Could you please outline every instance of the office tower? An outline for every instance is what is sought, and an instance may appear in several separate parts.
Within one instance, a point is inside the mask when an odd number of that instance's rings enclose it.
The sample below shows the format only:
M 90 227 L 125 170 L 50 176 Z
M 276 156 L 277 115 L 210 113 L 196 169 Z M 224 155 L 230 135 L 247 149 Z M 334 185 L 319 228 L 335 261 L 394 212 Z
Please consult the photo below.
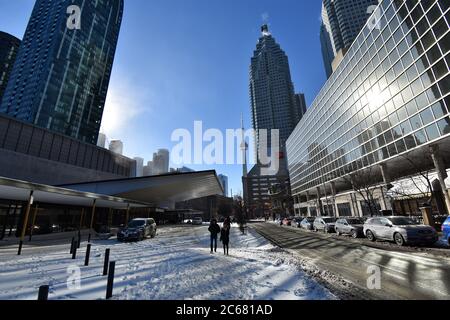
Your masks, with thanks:
M 260 149 L 260 138 L 258 130 L 263 129 L 271 130 L 277 128 L 280 132 L 280 148 L 283 149 L 286 141 L 300 119 L 302 113 L 296 102 L 293 83 L 292 83 L 288 58 L 285 53 L 276 42 L 274 38 L 270 33 L 267 25 L 263 25 L 261 29 L 262 33 L 251 61 L 250 72 L 250 88 L 251 108 L 253 128 L 257 131 L 255 141 L 256 145 L 255 152 Z M 268 142 L 268 149 L 271 150 L 271 140 L 269 131 Z
M 154 161 L 149 161 L 146 166 L 145 165 L 143 170 L 144 172 L 144 176 L 152 176 L 154 175 L 153 162 Z
M 380 214 L 379 210 L 391 210 L 392 206 L 386 191 L 395 180 L 434 170 L 438 173 L 438 192 L 447 190 L 445 179 L 448 166 L 450 137 L 450 28 L 449 3 L 444 1 L 405 1 L 383 0 L 377 10 L 381 21 L 377 28 L 370 28 L 370 20 L 350 47 L 339 68 L 326 83 L 288 140 L 287 145 L 291 183 L 297 214 L 307 215 L 368 216 Z M 441 192 L 442 196 L 436 197 L 444 200 L 450 210 L 450 198 L 448 192 Z M 364 198 L 359 192 L 364 188 L 371 191 L 370 198 Z
M 226 197 L 228 197 L 228 177 L 224 175 L 220 174 L 219 176 L 218 174 L 218 178 L 221 184 L 224 191 L 224 194 L 222 194 Z
M 285 150 L 285 143 L 304 113 L 306 106 L 304 96 L 300 94 L 296 96 L 291 77 L 288 57 L 272 36 L 267 25 L 263 25 L 261 29 L 262 33 L 251 61 L 250 72 L 250 89 L 251 107 L 253 128 L 256 132 L 255 141 L 255 148 L 257 163 L 247 174 L 246 163 L 243 167 L 243 182 L 244 198 L 250 217 L 264 216 L 270 208 L 269 190 L 272 185 L 284 183 L 288 180 L 288 175 L 286 159 L 284 154 Z M 276 175 L 267 175 L 259 160 L 259 152 L 279 158 L 279 169 Z M 271 145 L 271 133 L 274 129 L 279 130 L 280 137 L 278 155 Z M 267 150 L 263 149 L 260 133 L 261 128 L 268 130 L 267 145 Z M 243 144 L 241 149 L 246 159 L 247 146 Z
M 18 119 L 95 145 L 98 137 L 121 24 L 123 11 L 123 0 L 83 1 L 60 0 L 37 0 L 27 27 L 0 107 L 0 111 Z M 80 18 L 75 20 L 66 12 L 71 5 L 82 7 Z M 80 29 L 74 23 L 80 21 Z
M 323 58 L 327 76 L 328 79 L 337 67 L 351 45 L 367 21 L 372 12 L 371 7 L 378 5 L 379 0 L 323 0 L 322 5 L 322 21 L 320 33 L 320 38 Z
M 144 159 L 139 157 L 135 157 L 134 159 L 136 162 L 136 177 L 140 177 L 144 176 Z
M 119 140 L 112 140 L 109 145 L 109 150 L 117 154 L 122 155 L 123 155 L 123 142 Z
M 99 133 L 97 144 L 97 146 L 98 146 L 102 148 L 106 148 L 106 142 L 107 138 L 105 134 L 101 133 Z
M 163 149 L 159 149 L 153 156 L 153 173 L 154 175 L 158 175 L 165 174 L 169 172 L 169 157 L 170 155 L 169 150 Z
M 0 31 L 0 104 L 10 76 L 17 54 L 21 41 L 15 37 L 7 33 Z

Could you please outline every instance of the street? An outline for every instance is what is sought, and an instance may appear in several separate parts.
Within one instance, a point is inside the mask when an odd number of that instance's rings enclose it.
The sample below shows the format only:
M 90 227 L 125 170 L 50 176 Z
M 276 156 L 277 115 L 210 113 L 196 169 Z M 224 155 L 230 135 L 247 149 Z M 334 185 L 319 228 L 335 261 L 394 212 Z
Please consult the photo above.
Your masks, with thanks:
M 338 238 L 333 236 L 310 232 L 290 227 L 283 227 L 270 223 L 259 223 L 252 226 L 257 231 L 278 246 L 292 253 L 299 259 L 315 265 L 321 270 L 325 270 L 350 282 L 356 289 L 356 298 L 365 299 L 392 299 L 396 300 L 433 299 L 450 299 L 450 259 L 444 255 L 435 254 L 431 252 L 415 252 L 395 248 L 391 246 L 381 247 L 368 246 L 363 243 L 344 237 Z M 370 275 L 367 271 L 375 266 L 381 269 L 381 290 L 370 290 L 367 286 L 367 281 Z

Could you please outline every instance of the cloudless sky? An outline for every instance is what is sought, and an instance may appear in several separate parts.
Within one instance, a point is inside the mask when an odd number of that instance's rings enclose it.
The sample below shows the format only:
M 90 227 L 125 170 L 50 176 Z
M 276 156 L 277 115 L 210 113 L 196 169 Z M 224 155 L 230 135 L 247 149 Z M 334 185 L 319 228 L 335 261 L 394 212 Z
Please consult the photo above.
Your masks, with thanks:
M 223 130 L 240 128 L 240 117 L 243 112 L 246 127 L 250 128 L 249 68 L 250 60 L 256 45 L 264 19 L 268 20 L 271 32 L 289 57 L 291 72 L 296 91 L 305 93 L 308 105 L 313 101 L 326 79 L 321 54 L 319 37 L 321 0 L 125 0 L 124 14 L 103 121 L 103 130 L 110 139 L 120 139 L 125 143 L 124 154 L 130 157 L 139 156 L 151 161 L 152 153 L 159 148 L 172 149 L 176 143 L 171 142 L 171 136 L 174 129 L 183 128 L 193 131 L 194 121 L 201 120 L 205 129 L 215 128 Z M 35 0 L 0 0 L 0 30 L 10 33 L 21 39 L 25 31 Z M 212 169 L 229 176 L 229 184 L 235 194 L 242 191 L 242 166 L 187 166 L 197 170 Z

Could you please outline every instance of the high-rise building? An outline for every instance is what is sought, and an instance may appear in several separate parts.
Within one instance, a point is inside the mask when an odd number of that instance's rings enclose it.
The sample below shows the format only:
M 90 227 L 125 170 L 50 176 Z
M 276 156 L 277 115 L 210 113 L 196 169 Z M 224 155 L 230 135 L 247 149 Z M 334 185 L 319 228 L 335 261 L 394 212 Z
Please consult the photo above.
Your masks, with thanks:
M 377 6 L 380 0 L 323 0 L 322 5 L 322 21 L 320 33 L 320 37 L 322 49 L 322 54 L 328 79 L 337 67 L 351 45 L 367 21 L 372 12 L 371 6 Z
M 229 191 L 228 184 L 228 177 L 224 175 L 220 174 L 219 176 L 218 174 L 218 178 L 221 184 L 224 191 L 224 194 L 222 194 L 226 197 L 228 197 L 228 189 Z
M 153 156 L 153 173 L 154 175 L 158 175 L 165 174 L 169 172 L 169 160 L 170 155 L 169 150 L 163 149 L 159 149 Z
M 445 182 L 450 156 L 450 38 L 450 13 L 448 1 L 408 1 L 382 0 L 375 13 L 381 22 L 375 26 L 369 20 L 350 47 L 339 68 L 332 74 L 287 142 L 287 150 L 292 193 L 294 197 L 296 213 L 304 215 L 369 216 L 393 209 L 387 191 L 396 180 L 434 170 L 438 172 L 438 188 L 432 188 L 441 194 L 438 198 L 445 200 L 446 207 L 450 210 L 450 199 Z
M 15 37 L 7 33 L 0 31 L 0 105 L 1 103 L 2 97 L 7 85 L 17 54 L 21 41 Z
M 78 0 L 37 0 L 30 19 L 21 45 L 0 107 L 0 111 L 10 116 L 91 144 L 96 144 L 99 132 L 123 14 L 123 0 L 84 1 Z M 69 7 L 74 5 L 83 10 L 78 18 L 67 13 Z
M 244 200 L 251 216 L 262 216 L 270 204 L 269 189 L 272 184 L 285 183 L 288 178 L 287 164 L 284 154 L 286 141 L 307 109 L 303 94 L 296 95 L 291 77 L 288 57 L 271 34 L 267 25 L 263 25 L 261 29 L 262 33 L 251 60 L 250 73 L 250 89 L 251 107 L 253 128 L 256 132 L 255 143 L 255 148 L 257 163 L 247 175 L 246 165 L 243 166 L 243 178 Z M 268 175 L 263 171 L 259 159 L 260 150 L 264 154 L 279 158 L 280 166 L 277 175 Z M 279 153 L 275 154 L 276 150 L 271 146 L 271 130 L 279 130 L 280 139 L 279 144 Z M 267 145 L 268 150 L 263 150 L 260 133 L 262 129 L 268 130 Z M 246 153 L 246 145 L 242 144 L 240 149 Z
M 106 148 L 106 142 L 107 138 L 105 134 L 103 133 L 99 133 L 97 144 L 97 146 L 101 147 L 102 148 Z
M 154 174 L 154 170 L 153 161 L 149 161 L 145 167 L 144 165 L 143 172 L 144 176 L 153 176 Z
M 136 162 L 136 177 L 143 177 L 144 175 L 144 159 L 139 157 L 135 157 L 134 159 Z
M 120 140 L 112 140 L 109 145 L 109 150 L 117 154 L 123 155 L 123 142 Z
M 260 146 L 260 138 L 258 130 L 263 129 L 271 130 L 276 129 L 280 131 L 280 147 L 283 148 L 287 139 L 301 118 L 302 113 L 300 107 L 296 102 L 294 87 L 291 78 L 289 63 L 287 56 L 271 34 L 267 25 L 263 25 L 261 29 L 262 33 L 251 61 L 250 72 L 250 87 L 251 109 L 253 127 L 257 132 L 255 141 L 256 145 L 255 151 L 259 150 Z M 269 151 L 271 149 L 271 139 L 267 139 Z

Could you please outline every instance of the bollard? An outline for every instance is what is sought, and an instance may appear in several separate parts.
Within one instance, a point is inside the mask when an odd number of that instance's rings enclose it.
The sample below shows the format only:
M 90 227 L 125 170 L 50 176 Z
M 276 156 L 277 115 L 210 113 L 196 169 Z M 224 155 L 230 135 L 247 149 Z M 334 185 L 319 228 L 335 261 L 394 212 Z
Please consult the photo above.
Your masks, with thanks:
M 106 249 L 105 254 L 104 266 L 103 271 L 103 276 L 106 276 L 108 273 L 108 268 L 110 252 L 110 249 Z
M 21 255 L 22 250 L 23 242 L 21 239 L 19 243 L 18 255 Z
M 78 249 L 80 249 L 81 241 L 81 233 L 79 229 L 78 232 L 78 243 L 77 241 L 78 245 Z
M 72 255 L 72 259 L 74 260 L 76 259 L 77 247 L 77 242 L 75 241 L 74 243 Z
M 85 259 L 85 264 L 83 265 L 88 266 L 89 264 L 90 254 L 91 248 L 91 244 L 88 244 L 87 247 Z
M 74 245 L 75 239 L 76 238 L 72 237 L 70 250 L 70 254 L 73 254 Z
M 92 242 L 91 241 L 91 233 L 89 233 L 88 238 L 88 243 Z
M 47 301 L 48 299 L 49 290 L 49 286 L 48 285 L 44 285 L 39 288 L 38 299 L 38 301 Z
M 115 261 L 111 261 L 109 265 L 109 271 L 108 278 L 106 295 L 106 299 L 110 299 L 112 297 L 113 291 L 114 280 L 115 266 Z

